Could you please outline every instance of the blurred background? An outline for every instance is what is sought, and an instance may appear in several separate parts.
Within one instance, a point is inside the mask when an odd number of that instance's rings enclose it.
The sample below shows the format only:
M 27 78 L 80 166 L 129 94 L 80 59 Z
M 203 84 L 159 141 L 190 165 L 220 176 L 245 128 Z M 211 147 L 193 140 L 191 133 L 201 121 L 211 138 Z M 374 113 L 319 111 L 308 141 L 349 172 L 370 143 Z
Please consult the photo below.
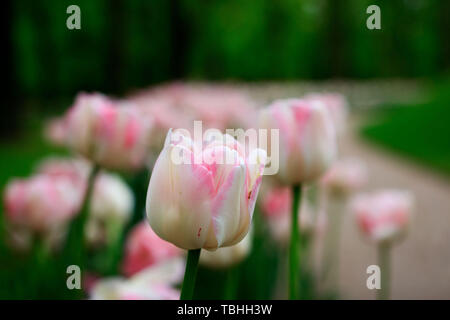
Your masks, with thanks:
M 333 91 L 347 96 L 351 110 L 348 120 L 349 129 L 340 146 L 340 153 L 360 158 L 367 164 L 369 175 L 367 189 L 386 188 L 403 188 L 411 190 L 416 198 L 415 216 L 409 236 L 393 250 L 392 298 L 409 299 L 450 298 L 450 180 L 450 40 L 450 2 L 434 0 L 256 0 L 252 1 L 116 0 L 42 0 L 38 1 L 8 0 L 3 2 L 3 50 L 6 55 L 4 101 L 6 111 L 1 119 L 1 152 L 0 187 L 2 191 L 10 178 L 29 176 L 37 161 L 48 154 L 68 154 L 65 150 L 48 144 L 41 133 L 46 119 L 64 112 L 80 91 L 97 91 L 117 97 L 122 97 L 144 88 L 174 81 L 227 84 L 245 92 L 259 105 L 264 105 L 275 99 L 302 95 L 311 92 Z M 317 295 L 307 290 L 306 298 L 374 298 L 374 292 L 366 288 L 366 266 L 376 263 L 376 249 L 361 238 L 350 215 L 345 215 L 340 250 L 338 295 Z M 238 298 L 273 298 L 277 286 L 274 271 L 281 267 L 274 245 L 264 234 L 256 232 L 252 254 L 243 264 L 243 276 Z M 77 297 L 63 288 L 32 293 L 20 288 L 20 275 L 11 271 L 12 266 L 4 263 L 0 265 L 0 276 L 9 281 L 0 291 L 0 298 L 70 298 Z M 74 3 L 81 8 L 81 30 L 68 30 L 66 8 Z M 381 8 L 381 30 L 368 30 L 366 8 L 375 3 Z M 200 277 L 200 283 L 211 283 L 217 274 L 204 271 Z M 200 285 L 198 296 L 204 298 L 218 298 L 208 289 L 202 290 Z M 308 289 L 312 286 L 306 279 L 304 284 Z

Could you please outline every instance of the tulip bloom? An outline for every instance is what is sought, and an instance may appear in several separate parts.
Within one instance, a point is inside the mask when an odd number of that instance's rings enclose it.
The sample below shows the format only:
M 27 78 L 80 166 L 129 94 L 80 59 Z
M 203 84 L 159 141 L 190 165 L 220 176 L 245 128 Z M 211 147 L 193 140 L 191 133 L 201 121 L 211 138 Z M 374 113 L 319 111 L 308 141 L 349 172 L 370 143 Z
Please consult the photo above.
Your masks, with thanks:
M 413 204 L 412 196 L 408 192 L 397 190 L 384 190 L 369 194 L 359 194 L 352 202 L 352 208 L 356 216 L 357 224 L 364 235 L 371 240 L 377 242 L 389 242 L 405 234 L 408 228 Z
M 144 221 L 134 227 L 127 240 L 125 247 L 125 255 L 123 265 L 123 271 L 126 276 L 131 276 L 140 271 L 150 266 L 155 265 L 166 260 L 180 255 L 182 251 L 170 243 L 163 240 L 155 234 L 146 221 Z
M 18 250 L 29 250 L 36 234 L 44 246 L 51 249 L 57 249 L 65 238 L 67 226 L 77 213 L 79 209 L 82 196 L 82 185 L 64 176 L 51 176 L 43 174 L 39 174 L 27 179 L 15 179 L 6 186 L 4 196 L 7 242 L 14 248 Z
M 330 115 L 323 104 L 317 101 L 311 101 L 299 99 L 288 99 L 274 101 L 269 107 L 261 111 L 259 120 L 260 128 L 269 129 L 279 129 L 280 144 L 279 153 L 279 169 L 278 176 L 282 182 L 290 185 L 294 185 L 311 181 L 316 179 L 327 170 L 334 160 L 336 155 L 336 140 L 335 129 Z M 269 145 L 268 150 L 272 150 Z
M 352 208 L 355 213 L 357 222 L 363 234 L 378 244 L 378 254 L 379 264 L 381 271 L 381 289 L 378 293 L 378 299 L 388 299 L 390 286 L 390 249 L 394 241 L 405 235 L 409 224 L 413 205 L 413 199 L 411 194 L 407 192 L 398 190 L 384 190 L 369 194 L 362 194 L 357 196 L 352 203 Z
M 82 189 L 84 190 L 87 181 L 92 167 L 89 162 L 81 158 L 52 157 L 48 157 L 38 163 L 36 173 L 54 177 L 65 177 L 69 179 L 75 183 L 75 184 L 82 185 Z
M 312 93 L 305 96 L 305 99 L 311 101 L 317 101 L 323 103 L 329 112 L 333 121 L 337 134 L 341 134 L 344 133 L 347 118 L 349 109 L 348 103 L 346 99 L 343 95 L 336 93 Z
M 151 122 L 148 117 L 143 117 L 134 107 L 113 101 L 100 94 L 80 94 L 69 111 L 64 121 L 67 125 L 66 142 L 73 150 L 86 157 L 96 164 L 109 169 L 137 169 L 143 166 L 148 155 L 148 145 L 151 126 Z
M 367 181 L 367 170 L 364 164 L 357 159 L 349 158 L 347 159 L 339 160 L 327 171 L 320 181 L 321 185 L 329 192 L 336 195 L 347 195 L 359 189 L 365 185 Z
M 228 135 L 201 143 L 195 142 L 179 131 L 173 133 L 169 130 L 164 147 L 154 167 L 148 188 L 146 209 L 150 224 L 155 232 L 163 239 L 172 243 L 181 248 L 190 250 L 203 248 L 212 250 L 221 247 L 234 245 L 244 238 L 248 232 L 265 164 L 265 151 L 258 149 L 250 150 L 250 156 L 246 156 L 242 145 L 232 137 Z M 176 163 L 179 159 L 183 163 Z
M 122 228 L 128 220 L 132 213 L 134 205 L 134 195 L 126 183 L 117 175 L 104 172 L 101 172 L 95 177 L 92 198 L 89 204 L 87 222 L 84 228 L 85 237 L 89 245 L 96 247 L 110 244 L 119 235 Z M 64 177 L 75 183 L 82 192 L 86 192 L 91 165 L 87 161 L 80 159 L 50 157 L 41 162 L 38 168 L 38 173 L 54 177 Z M 80 196 L 79 205 L 81 207 L 83 199 Z
M 159 131 L 164 131 L 164 137 L 170 128 L 189 128 L 195 120 L 202 120 L 204 127 L 222 130 L 229 128 L 239 127 L 246 128 L 251 127 L 255 118 L 256 109 L 253 102 L 244 94 L 238 90 L 231 87 L 223 86 L 197 85 L 193 85 L 181 83 L 172 83 L 138 93 L 130 98 L 139 108 L 148 113 L 155 119 L 155 125 Z
M 15 225 L 24 227 L 37 233 L 45 233 L 70 221 L 78 211 L 82 194 L 78 186 L 65 177 L 56 177 L 45 175 L 37 175 L 27 179 L 18 179 L 11 182 L 6 186 L 4 198 L 5 208 L 5 215 L 9 223 Z
M 93 193 L 89 208 L 88 218 L 85 228 L 85 235 L 89 244 L 93 246 L 99 246 L 111 243 L 116 240 L 125 224 L 129 219 L 132 213 L 134 206 L 134 196 L 131 190 L 121 179 L 118 175 L 102 173 L 95 178 Z
M 211 250 L 236 244 L 243 239 L 248 232 L 266 160 L 265 151 L 258 149 L 249 150 L 248 157 L 244 147 L 232 137 L 218 132 L 203 141 L 193 141 L 185 132 L 169 130 L 164 147 L 155 164 L 148 188 L 146 210 L 151 227 L 161 238 L 189 251 L 181 296 L 182 299 L 192 299 L 196 273 L 201 248 Z
M 328 168 L 334 160 L 336 155 L 336 132 L 330 115 L 324 104 L 317 100 L 295 99 L 276 100 L 268 107 L 261 111 L 259 119 L 260 128 L 267 129 L 279 129 L 279 171 L 277 175 L 282 182 L 293 187 L 293 195 L 290 255 L 290 298 L 295 299 L 298 293 L 297 285 L 298 281 L 298 213 L 300 206 L 301 190 L 301 183 L 310 182 L 320 177 Z M 278 141 L 269 141 L 267 150 L 272 150 L 271 144 Z M 274 162 L 278 159 L 270 159 Z

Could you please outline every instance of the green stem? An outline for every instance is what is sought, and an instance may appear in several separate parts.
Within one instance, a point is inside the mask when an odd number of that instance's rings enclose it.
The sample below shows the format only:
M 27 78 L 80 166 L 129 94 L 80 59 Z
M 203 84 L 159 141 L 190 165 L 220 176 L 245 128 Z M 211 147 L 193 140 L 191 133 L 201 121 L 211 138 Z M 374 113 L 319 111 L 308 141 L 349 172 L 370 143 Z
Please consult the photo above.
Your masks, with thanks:
M 225 287 L 224 294 L 224 299 L 227 300 L 232 300 L 236 299 L 236 293 L 238 288 L 239 280 L 239 264 L 238 266 L 234 266 L 230 267 L 227 271 Z
M 84 230 L 86 221 L 88 217 L 89 211 L 89 207 L 94 187 L 95 180 L 100 168 L 99 166 L 95 165 L 92 169 L 89 177 L 86 191 L 84 197 L 82 206 L 78 215 L 74 221 L 71 227 L 67 242 L 69 247 L 73 245 L 73 249 L 67 251 L 75 253 L 76 257 L 76 261 L 73 262 L 77 263 L 81 268 L 84 263 Z
M 108 275 L 112 275 L 117 273 L 117 263 L 120 259 L 119 260 L 120 250 L 120 246 L 122 239 L 122 231 L 123 227 L 121 221 L 112 220 L 107 222 L 106 228 L 107 238 L 107 242 L 105 250 L 102 252 L 104 255 L 102 259 L 104 263 L 103 268 L 104 274 Z
M 35 263 L 38 269 L 43 270 L 41 269 L 45 269 L 45 264 L 48 257 L 48 250 L 44 241 L 41 237 L 36 237 L 34 240 L 34 248 L 33 248 L 35 259 Z
M 42 295 L 46 293 L 48 277 L 47 279 L 47 268 L 48 250 L 46 246 L 42 237 L 39 236 L 34 238 L 33 251 L 34 266 L 33 273 L 33 280 L 34 282 L 33 287 L 37 290 L 36 295 L 37 300 L 40 296 L 42 299 Z
M 299 238 L 299 233 L 298 212 L 300 207 L 301 189 L 301 185 L 294 185 L 293 188 L 293 201 L 292 210 L 291 233 L 290 247 L 289 260 L 289 299 L 293 300 L 297 299 L 298 294 L 299 274 L 299 250 L 298 246 Z
M 182 288 L 181 293 L 180 300 L 192 300 L 193 296 L 198 265 L 201 249 L 195 249 L 193 250 L 189 250 L 186 264 L 186 268 Z
M 377 299 L 380 300 L 388 300 L 390 295 L 390 243 L 380 243 L 378 247 L 378 254 L 379 264 L 381 271 L 381 288 L 378 292 Z

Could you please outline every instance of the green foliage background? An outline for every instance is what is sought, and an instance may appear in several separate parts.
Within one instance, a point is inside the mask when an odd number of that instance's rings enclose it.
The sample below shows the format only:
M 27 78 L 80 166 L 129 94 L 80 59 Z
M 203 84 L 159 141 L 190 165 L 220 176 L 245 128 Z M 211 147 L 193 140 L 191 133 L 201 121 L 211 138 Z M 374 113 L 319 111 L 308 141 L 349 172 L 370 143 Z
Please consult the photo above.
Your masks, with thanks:
M 14 74 L 17 91 L 33 96 L 73 95 L 77 90 L 97 90 L 116 93 L 175 78 L 261 80 L 275 79 L 279 80 L 305 78 L 310 79 L 322 79 L 330 77 L 366 78 L 371 77 L 411 77 L 435 75 L 449 69 L 450 59 L 448 38 L 450 5 L 449 1 L 427 0 L 260 0 L 245 1 L 237 0 L 169 0 L 96 0 L 44 0 L 38 1 L 18 0 L 11 3 L 11 25 Z M 382 30 L 368 30 L 366 26 L 366 8 L 372 3 L 381 7 Z M 81 30 L 67 30 L 66 25 L 66 7 L 76 3 L 81 9 Z

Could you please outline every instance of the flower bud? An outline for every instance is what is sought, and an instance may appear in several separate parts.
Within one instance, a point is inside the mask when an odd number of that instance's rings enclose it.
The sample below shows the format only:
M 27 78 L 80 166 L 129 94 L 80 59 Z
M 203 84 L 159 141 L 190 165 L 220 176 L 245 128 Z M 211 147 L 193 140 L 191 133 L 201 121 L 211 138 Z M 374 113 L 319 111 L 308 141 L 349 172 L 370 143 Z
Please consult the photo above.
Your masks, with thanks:
M 363 234 L 371 240 L 377 242 L 382 242 L 394 240 L 402 236 L 406 233 L 410 221 L 413 204 L 413 200 L 412 196 L 409 192 L 397 190 L 383 190 L 369 194 L 360 194 L 353 199 L 351 206 L 353 212 L 355 213 L 356 221 Z
M 102 246 L 116 239 L 120 234 L 125 224 L 129 219 L 132 213 L 134 206 L 134 196 L 128 185 L 126 185 L 118 175 L 102 173 L 95 180 L 94 188 L 92 198 L 90 203 L 88 219 L 85 228 L 85 234 L 88 244 L 95 246 Z
M 137 169 L 143 166 L 148 155 L 148 146 L 151 126 L 151 122 L 148 117 L 142 117 L 134 107 L 113 101 L 100 94 L 80 94 L 69 111 L 65 119 L 67 127 L 66 137 L 68 145 L 74 150 L 92 161 L 108 169 Z
M 347 195 L 363 187 L 367 181 L 367 169 L 363 162 L 357 159 L 351 158 L 339 160 L 327 171 L 320 181 L 321 185 L 327 189 L 331 193 L 337 195 Z
M 146 210 L 151 227 L 161 238 L 185 249 L 213 249 L 238 243 L 248 232 L 265 164 L 265 152 L 260 149 L 252 149 L 246 157 L 244 147 L 230 135 L 214 135 L 210 141 L 193 141 L 181 131 L 169 132 L 164 147 L 155 164 L 148 188 Z
M 346 126 L 346 122 L 349 110 L 348 103 L 346 99 L 343 95 L 336 93 L 312 93 L 305 96 L 306 100 L 314 101 L 318 101 L 324 104 L 330 114 L 337 133 L 339 135 L 344 133 Z
M 6 188 L 4 197 L 5 209 L 5 213 L 8 223 L 26 228 L 37 233 L 44 234 L 56 228 L 69 222 L 79 210 L 82 194 L 82 190 L 68 178 L 39 174 L 27 179 L 17 179 L 9 183 Z
M 262 110 L 259 118 L 260 128 L 267 129 L 279 129 L 279 171 L 277 175 L 280 180 L 286 184 L 297 184 L 314 180 L 316 179 L 327 170 L 334 160 L 336 155 L 336 140 L 335 129 L 330 115 L 323 104 L 318 101 L 312 101 L 297 99 L 288 99 L 274 101 L 270 106 Z M 269 141 L 268 150 L 272 150 L 271 144 L 278 141 Z
M 132 213 L 134 206 L 134 195 L 126 183 L 118 175 L 107 173 L 103 171 L 96 177 L 88 214 L 88 219 L 85 228 L 85 236 L 89 245 L 95 247 L 103 246 L 109 243 L 119 236 L 125 224 L 129 219 Z M 92 167 L 88 161 L 75 158 L 51 157 L 43 160 L 38 167 L 38 172 L 49 176 L 58 177 L 64 177 L 74 182 L 83 193 L 86 191 L 89 173 Z M 83 199 L 79 198 L 80 206 Z

